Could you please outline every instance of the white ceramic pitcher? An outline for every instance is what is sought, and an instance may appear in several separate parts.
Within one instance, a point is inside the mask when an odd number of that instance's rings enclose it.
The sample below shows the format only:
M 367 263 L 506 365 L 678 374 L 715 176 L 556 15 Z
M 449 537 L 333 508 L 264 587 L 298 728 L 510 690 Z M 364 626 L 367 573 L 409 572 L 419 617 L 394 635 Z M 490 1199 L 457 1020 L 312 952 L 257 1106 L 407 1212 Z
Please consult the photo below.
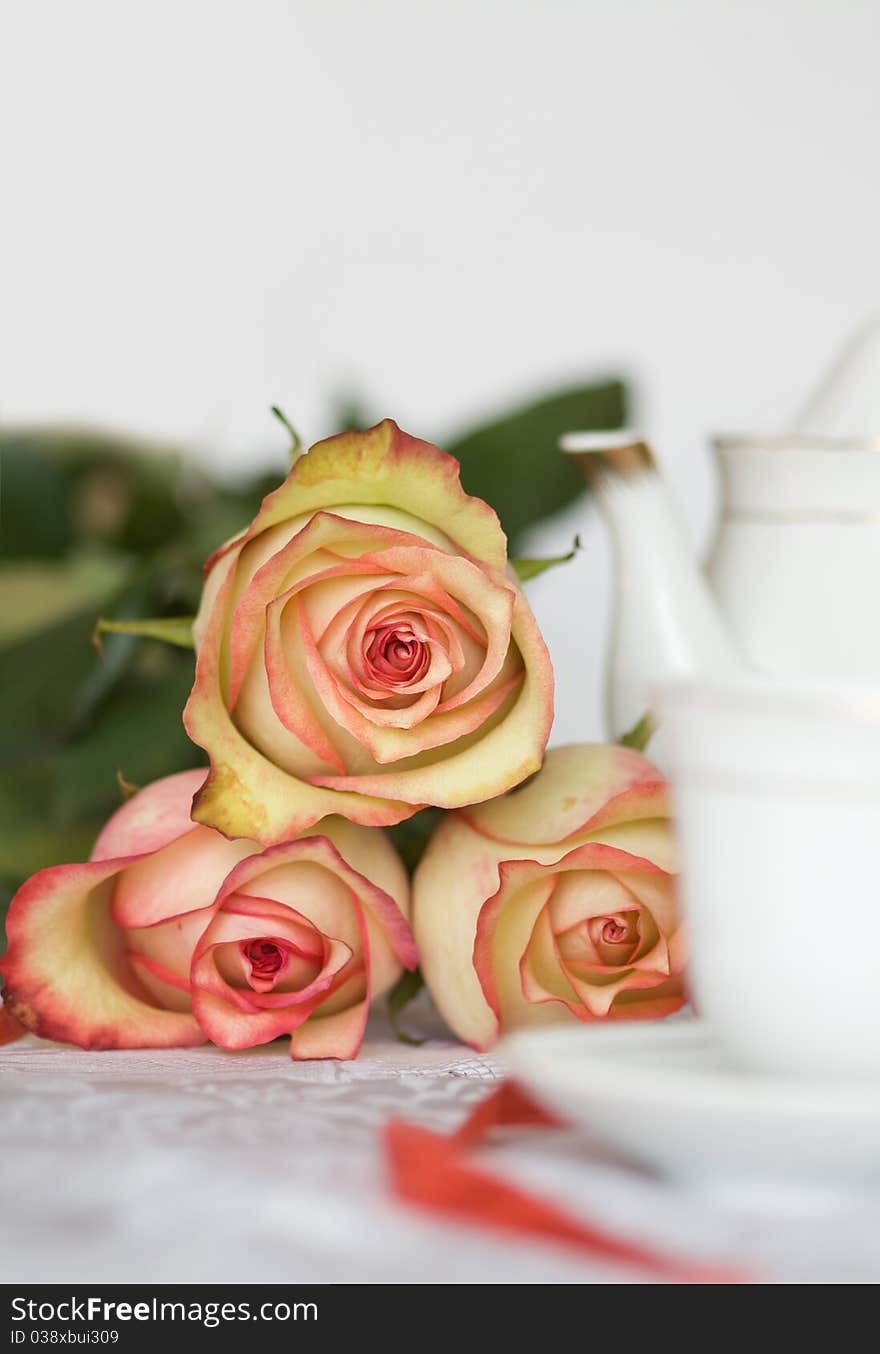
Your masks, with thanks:
M 880 436 L 842 436 L 838 431 L 849 410 L 876 420 L 870 431 L 880 433 L 880 323 L 863 332 L 787 436 L 717 438 L 714 442 L 724 491 L 721 519 L 705 573 L 695 561 L 647 445 L 631 433 L 569 433 L 561 440 L 562 449 L 579 461 L 610 524 L 615 546 L 617 601 L 609 683 L 609 730 L 616 738 L 631 728 L 648 709 L 652 692 L 669 679 L 691 675 L 725 676 L 747 669 L 795 677 L 837 677 L 880 682 Z

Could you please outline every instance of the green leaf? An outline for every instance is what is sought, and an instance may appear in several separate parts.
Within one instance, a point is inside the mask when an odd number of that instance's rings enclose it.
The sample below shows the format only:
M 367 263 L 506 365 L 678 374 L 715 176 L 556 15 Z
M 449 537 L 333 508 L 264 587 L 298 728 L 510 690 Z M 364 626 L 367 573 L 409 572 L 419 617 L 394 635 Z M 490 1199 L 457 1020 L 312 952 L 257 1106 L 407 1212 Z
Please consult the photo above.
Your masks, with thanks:
M 462 464 L 462 483 L 468 492 L 483 498 L 496 509 L 513 547 L 526 528 L 566 506 L 585 491 L 584 479 L 576 464 L 558 450 L 558 439 L 563 432 L 578 428 L 596 430 L 615 429 L 625 424 L 627 409 L 626 390 L 619 379 L 602 383 L 572 386 L 498 416 L 456 439 L 441 442 Z
M 400 1026 L 400 1017 L 405 1008 L 416 998 L 425 985 L 419 968 L 412 971 L 405 971 L 389 993 L 387 999 L 390 1022 L 395 1036 L 400 1042 L 414 1046 L 420 1046 L 426 1041 L 408 1034 Z
M 44 449 L 34 444 L 32 435 L 23 432 L 0 434 L 0 558 L 58 558 L 69 549 L 75 538 L 68 482 L 63 470 Z
M 131 673 L 109 696 L 88 727 L 80 735 L 52 757 L 53 779 L 52 803 L 59 822 L 75 821 L 82 817 L 105 818 L 119 806 L 118 770 L 123 767 L 126 780 L 135 785 L 145 785 L 163 776 L 204 763 L 204 754 L 187 739 L 180 713 L 192 687 L 192 663 L 175 657 L 166 671 L 156 674 Z M 166 651 L 166 657 L 172 659 L 172 651 Z
M 96 610 L 116 601 L 120 590 L 130 575 L 131 563 L 127 558 L 102 550 L 78 549 L 62 561 L 47 559 L 0 561 L 0 645 L 5 646 L 43 629 L 87 607 Z
M 443 816 L 443 810 L 431 807 L 420 811 L 408 819 L 387 829 L 387 831 L 410 874 L 418 864 L 431 835 Z
M 655 726 L 650 711 L 645 713 L 635 725 L 618 739 L 618 745 L 643 752 L 655 731 Z
M 100 635 L 104 633 L 123 634 L 155 639 L 180 647 L 194 649 L 193 630 L 194 616 L 179 616 L 132 620 L 99 618 L 94 629 L 94 641 L 100 645 Z
M 185 519 L 181 485 L 184 477 L 182 459 L 177 451 L 94 429 L 69 429 L 38 425 L 0 435 L 0 490 L 3 521 L 0 531 L 0 556 L 61 556 L 77 541 L 102 544 L 142 555 L 179 536 Z M 188 481 L 197 477 L 187 472 Z
M 15 886 L 35 870 L 64 861 L 86 859 L 103 822 L 119 807 L 121 787 L 118 772 L 123 767 L 128 785 L 140 786 L 168 774 L 203 764 L 204 756 L 187 738 L 181 722 L 181 710 L 192 683 L 191 663 L 172 650 L 165 650 L 162 656 L 173 660 L 167 670 L 156 675 L 129 671 L 76 737 L 0 765 L 0 876 Z
M 56 864 L 87 860 L 101 826 L 101 821 L 89 821 L 60 826 L 40 818 L 38 809 L 33 810 L 27 815 L 20 813 L 10 816 L 7 810 L 6 796 L 0 796 L 4 814 L 4 833 L 0 845 L 0 877 L 8 881 L 9 892 L 14 891 L 27 877 L 41 869 Z
M 525 582 L 557 566 L 570 562 L 581 548 L 580 536 L 576 536 L 571 550 L 565 554 L 553 557 L 512 559 L 510 563 L 516 572 L 520 582 Z
M 29 755 L 36 755 L 55 746 L 87 708 L 92 708 L 102 693 L 93 687 L 97 675 L 107 684 L 118 676 L 117 667 L 109 665 L 103 674 L 90 640 L 94 622 L 94 608 L 89 608 L 0 649 L 0 762 Z

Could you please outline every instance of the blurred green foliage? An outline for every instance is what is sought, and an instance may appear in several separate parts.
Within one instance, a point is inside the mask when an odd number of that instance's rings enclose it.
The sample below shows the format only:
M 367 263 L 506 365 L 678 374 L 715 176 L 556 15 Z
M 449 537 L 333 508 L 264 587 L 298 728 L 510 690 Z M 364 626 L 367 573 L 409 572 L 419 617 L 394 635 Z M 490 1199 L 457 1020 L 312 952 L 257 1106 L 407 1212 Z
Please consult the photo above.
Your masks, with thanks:
M 489 502 L 496 510 L 509 537 L 511 554 L 516 554 L 524 531 L 572 502 L 584 490 L 582 473 L 570 458 L 559 453 L 557 442 L 561 433 L 570 429 L 603 430 L 619 428 L 626 423 L 626 391 L 621 381 L 613 380 L 600 384 L 572 386 L 532 402 L 522 404 L 441 445 L 461 460 L 463 487 Z
M 0 891 L 7 896 L 33 870 L 67 859 L 86 858 L 102 822 L 120 803 L 117 772 L 136 785 L 205 760 L 184 734 L 180 713 L 192 683 L 193 653 L 156 642 L 118 634 L 104 638 L 100 652 L 91 641 L 99 614 L 136 618 L 194 613 L 200 592 L 202 562 L 217 544 L 240 529 L 284 472 L 284 465 L 236 486 L 217 483 L 175 451 L 96 433 L 35 429 L 0 435 Z
M 0 434 L 0 907 L 27 874 L 60 861 L 86 858 L 102 822 L 122 802 L 118 776 L 135 785 L 205 761 L 184 735 L 180 715 L 192 681 L 193 655 L 187 649 L 131 634 L 107 634 L 96 647 L 92 639 L 99 616 L 131 620 L 192 615 L 198 607 L 203 559 L 251 519 L 265 493 L 276 486 L 286 471 L 281 463 L 240 483 L 225 483 L 197 467 L 179 450 L 95 432 L 36 428 Z M 465 487 L 494 504 L 514 544 L 525 528 L 568 503 L 584 489 L 576 470 L 555 449 L 559 433 L 570 427 L 607 428 L 625 423 L 625 394 L 620 382 L 570 389 L 489 421 L 446 446 L 461 457 Z M 428 811 L 399 829 L 401 852 L 413 864 L 437 815 Z

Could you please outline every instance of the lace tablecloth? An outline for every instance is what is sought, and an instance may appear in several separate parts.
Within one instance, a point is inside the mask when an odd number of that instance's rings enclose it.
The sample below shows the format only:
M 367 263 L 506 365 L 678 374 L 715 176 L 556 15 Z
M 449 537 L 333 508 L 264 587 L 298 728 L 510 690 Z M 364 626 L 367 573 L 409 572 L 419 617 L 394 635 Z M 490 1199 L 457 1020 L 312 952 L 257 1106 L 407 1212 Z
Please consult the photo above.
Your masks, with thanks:
M 27 1038 L 0 1049 L 0 1221 L 4 1283 L 240 1282 L 471 1283 L 644 1282 L 646 1278 L 548 1243 L 508 1239 L 415 1212 L 391 1198 L 380 1129 L 393 1116 L 445 1131 L 455 1127 L 501 1075 L 493 1062 L 449 1041 L 433 1040 L 419 1048 L 401 1046 L 380 1029 L 373 1032 L 356 1063 L 291 1063 L 282 1044 L 238 1054 L 216 1049 L 86 1053 Z M 772 1223 L 729 1216 L 605 1158 L 595 1149 L 554 1133 L 551 1142 L 513 1144 L 493 1153 L 493 1163 L 525 1186 L 565 1195 L 595 1221 L 663 1246 L 761 1263 L 772 1278 L 797 1282 L 876 1281 L 880 1275 L 880 1228 L 875 1214 L 825 1219 L 813 1229 L 797 1219 Z

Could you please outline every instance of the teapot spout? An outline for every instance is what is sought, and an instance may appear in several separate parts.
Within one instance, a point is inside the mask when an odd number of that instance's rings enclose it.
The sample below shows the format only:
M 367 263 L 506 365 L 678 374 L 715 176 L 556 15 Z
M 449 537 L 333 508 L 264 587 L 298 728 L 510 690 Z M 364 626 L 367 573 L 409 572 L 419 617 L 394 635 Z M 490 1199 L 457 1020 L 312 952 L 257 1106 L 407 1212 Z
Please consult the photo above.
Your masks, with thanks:
M 656 690 L 668 680 L 693 675 L 730 675 L 743 669 L 706 580 L 692 554 L 648 445 L 632 432 L 596 433 L 569 432 L 560 439 L 560 449 L 578 462 L 609 525 L 613 542 L 616 583 L 615 617 L 608 674 L 608 715 L 611 737 L 621 738 L 639 723 L 651 707 Z

